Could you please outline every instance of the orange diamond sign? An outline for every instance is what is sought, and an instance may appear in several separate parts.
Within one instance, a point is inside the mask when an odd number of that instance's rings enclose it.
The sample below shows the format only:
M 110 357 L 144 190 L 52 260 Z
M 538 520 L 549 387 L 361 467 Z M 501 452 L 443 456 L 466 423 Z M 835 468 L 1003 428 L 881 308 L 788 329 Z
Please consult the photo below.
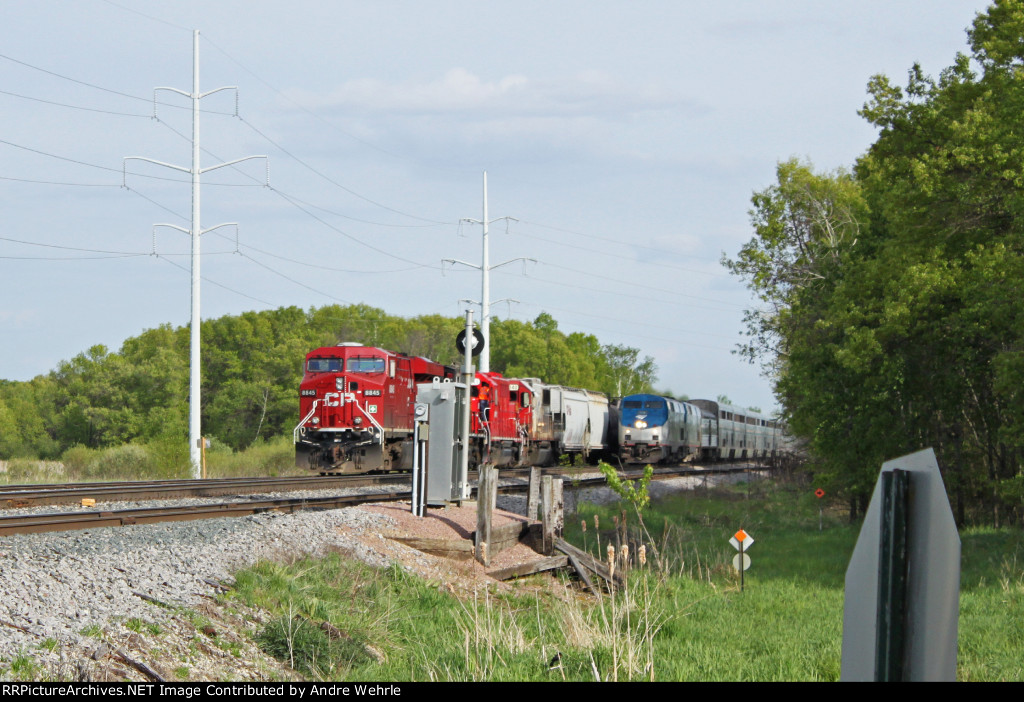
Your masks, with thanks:
M 754 543 L 754 539 L 742 529 L 739 529 L 730 540 L 730 544 L 736 549 L 746 551 Z

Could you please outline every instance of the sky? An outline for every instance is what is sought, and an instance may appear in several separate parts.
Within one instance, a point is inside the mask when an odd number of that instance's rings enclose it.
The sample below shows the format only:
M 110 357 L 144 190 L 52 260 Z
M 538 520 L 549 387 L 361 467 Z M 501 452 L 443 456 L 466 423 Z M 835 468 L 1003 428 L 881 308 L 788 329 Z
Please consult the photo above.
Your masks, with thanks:
M 0 23 L 0 379 L 29 380 L 99 343 L 115 352 L 126 339 L 162 324 L 187 325 L 191 315 L 189 237 L 175 227 L 190 228 L 191 188 L 188 173 L 128 157 L 140 157 L 191 169 L 191 100 L 166 88 L 193 91 L 193 30 L 199 30 L 200 93 L 211 93 L 200 101 L 200 166 L 205 169 L 250 156 L 265 156 L 203 173 L 200 218 L 203 235 L 201 306 L 204 320 L 251 310 L 363 303 L 396 315 L 462 315 L 463 299 L 481 300 L 480 272 L 442 260 L 481 261 L 482 226 L 461 220 L 483 218 L 482 174 L 488 179 L 490 265 L 523 258 L 491 271 L 492 315 L 529 321 L 548 311 L 563 331 L 593 334 L 603 343 L 636 346 L 658 364 L 658 389 L 699 399 L 726 395 L 737 405 L 776 409 L 769 379 L 733 352 L 744 337 L 743 313 L 757 306 L 748 289 L 719 263 L 751 238 L 750 195 L 773 184 L 777 163 L 796 156 L 822 171 L 851 167 L 877 135 L 859 115 L 869 77 L 882 72 L 901 85 L 914 62 L 935 76 L 967 47 L 965 30 L 987 3 L 973 0 L 749 1 L 706 3 L 674 0 L 436 1 L 208 0 L 35 0 L 4 3 Z

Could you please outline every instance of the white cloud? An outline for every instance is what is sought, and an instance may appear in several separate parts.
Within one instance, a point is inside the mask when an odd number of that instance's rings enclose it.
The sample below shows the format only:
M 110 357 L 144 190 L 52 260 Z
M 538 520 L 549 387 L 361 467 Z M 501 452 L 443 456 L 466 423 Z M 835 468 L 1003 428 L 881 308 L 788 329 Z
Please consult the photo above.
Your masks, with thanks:
M 439 79 L 419 84 L 388 83 L 370 77 L 347 82 L 325 95 L 294 92 L 289 97 L 309 109 L 331 108 L 367 112 L 385 112 L 393 114 L 466 114 L 518 116 L 551 116 L 574 117 L 591 115 L 622 116 L 648 111 L 691 107 L 695 104 L 652 83 L 644 85 L 625 83 L 599 71 L 587 71 L 568 78 L 533 79 L 520 74 L 509 75 L 490 82 L 463 68 L 453 68 Z

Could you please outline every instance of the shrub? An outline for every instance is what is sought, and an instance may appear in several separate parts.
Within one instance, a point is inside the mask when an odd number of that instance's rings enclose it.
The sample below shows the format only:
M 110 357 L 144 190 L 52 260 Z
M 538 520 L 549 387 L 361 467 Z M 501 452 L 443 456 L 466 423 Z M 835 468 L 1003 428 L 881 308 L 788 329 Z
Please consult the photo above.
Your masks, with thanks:
M 122 478 L 131 479 L 147 477 L 153 472 L 154 467 L 149 455 L 144 447 L 134 444 L 128 444 L 104 450 L 92 461 L 88 465 L 84 477 L 96 479 L 111 480 Z
M 70 481 L 75 482 L 82 480 L 86 474 L 90 463 L 94 460 L 98 452 L 96 450 L 80 445 L 75 445 L 65 451 L 60 459 L 64 465 L 67 476 Z

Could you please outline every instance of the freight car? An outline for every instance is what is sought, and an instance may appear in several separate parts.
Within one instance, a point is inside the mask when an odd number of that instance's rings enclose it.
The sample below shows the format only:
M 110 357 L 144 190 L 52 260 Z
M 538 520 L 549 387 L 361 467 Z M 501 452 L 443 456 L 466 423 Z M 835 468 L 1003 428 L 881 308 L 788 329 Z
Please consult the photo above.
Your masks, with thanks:
M 531 445 L 529 455 L 530 465 L 552 465 L 558 462 L 561 456 L 581 456 L 588 461 L 613 456 L 618 438 L 616 427 L 618 411 L 605 394 L 572 387 L 547 384 L 536 378 L 526 379 L 534 393 L 533 422 L 529 430 Z

